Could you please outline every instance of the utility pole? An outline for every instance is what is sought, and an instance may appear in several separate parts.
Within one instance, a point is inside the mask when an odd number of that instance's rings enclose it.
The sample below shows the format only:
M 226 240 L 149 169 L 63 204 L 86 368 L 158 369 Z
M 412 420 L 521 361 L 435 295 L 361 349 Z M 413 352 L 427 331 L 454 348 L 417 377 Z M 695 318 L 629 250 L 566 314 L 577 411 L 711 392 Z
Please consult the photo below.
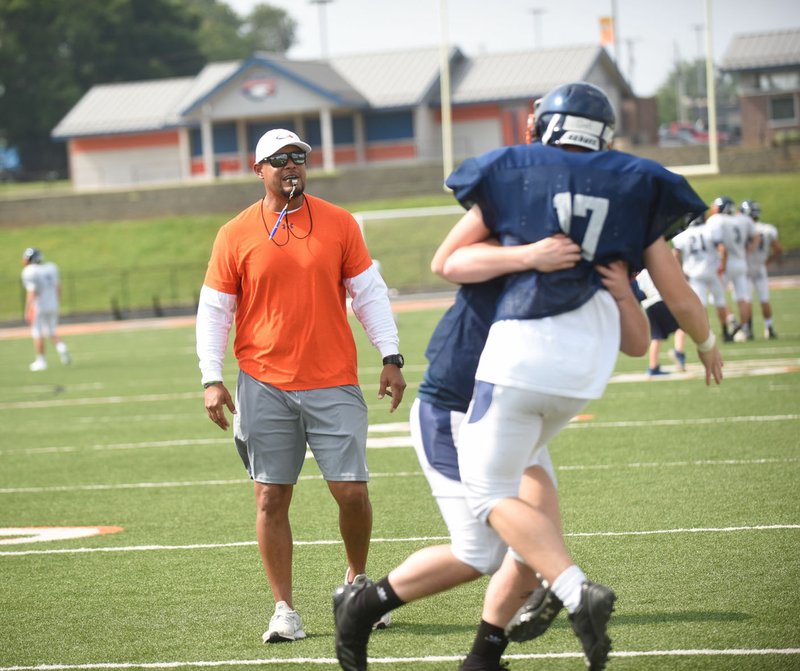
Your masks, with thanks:
M 310 3 L 318 5 L 319 15 L 320 48 L 322 58 L 327 59 L 329 55 L 328 45 L 327 24 L 325 5 L 333 1 L 331 0 L 309 0 Z
M 701 100 L 708 97 L 704 95 L 703 79 L 704 69 L 700 67 L 700 63 L 703 57 L 703 46 L 705 25 L 701 23 L 692 25 L 696 33 L 697 45 L 697 58 L 694 67 L 696 75 L 695 112 L 696 118 L 700 120 L 701 114 Z
M 620 33 L 618 23 L 617 4 L 616 0 L 611 0 L 611 13 L 613 30 L 614 40 L 614 54 L 616 63 L 618 68 L 621 68 L 621 58 L 619 40 Z
M 539 7 L 530 9 L 530 13 L 533 15 L 534 23 L 534 48 L 541 48 L 542 44 L 541 23 L 541 16 L 546 10 Z
M 643 40 L 640 38 L 628 38 L 624 41 L 626 42 L 628 58 L 628 79 L 631 87 L 633 87 L 635 63 L 634 44 Z
M 685 122 L 686 120 L 684 83 L 683 78 L 684 77 L 683 68 L 681 63 L 678 42 L 674 41 L 674 51 L 676 79 L 676 93 L 677 113 L 678 121 Z

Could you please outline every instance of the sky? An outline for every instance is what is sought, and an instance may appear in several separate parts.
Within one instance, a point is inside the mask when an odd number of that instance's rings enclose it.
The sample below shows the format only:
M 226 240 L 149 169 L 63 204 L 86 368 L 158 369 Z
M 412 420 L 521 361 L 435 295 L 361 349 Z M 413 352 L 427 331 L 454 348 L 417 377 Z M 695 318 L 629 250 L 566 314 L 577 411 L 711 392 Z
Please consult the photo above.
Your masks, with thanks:
M 800 2 L 796 0 L 326 0 L 323 4 L 312 0 L 266 0 L 266 4 L 285 10 L 298 23 L 297 44 L 287 54 L 290 58 L 311 59 L 323 57 L 325 51 L 332 56 L 441 46 L 444 34 L 447 43 L 470 56 L 486 53 L 503 53 L 541 48 L 599 44 L 600 17 L 615 15 L 620 68 L 638 96 L 652 96 L 667 79 L 677 60 L 693 60 L 706 54 L 706 2 L 710 2 L 712 51 L 715 63 L 721 62 L 733 35 L 800 28 Z M 240 15 L 245 16 L 260 0 L 223 0 Z M 442 2 L 445 7 L 445 31 L 441 28 Z M 607 49 L 613 58 L 615 49 L 612 44 Z

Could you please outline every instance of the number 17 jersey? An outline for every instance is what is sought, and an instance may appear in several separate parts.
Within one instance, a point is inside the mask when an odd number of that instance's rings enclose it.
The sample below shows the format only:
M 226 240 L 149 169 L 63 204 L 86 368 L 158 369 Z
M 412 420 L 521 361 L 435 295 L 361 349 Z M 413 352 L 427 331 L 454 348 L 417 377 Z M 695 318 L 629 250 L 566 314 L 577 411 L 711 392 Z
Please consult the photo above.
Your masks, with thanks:
M 632 273 L 643 269 L 643 251 L 660 237 L 671 237 L 708 208 L 684 179 L 654 162 L 617 151 L 575 152 L 536 143 L 502 148 L 465 161 L 451 174 L 446 183 L 465 207 L 479 205 L 485 223 L 505 246 L 531 243 L 561 232 L 582 246 L 582 260 L 571 269 L 549 273 L 531 271 L 510 275 L 499 303 L 495 319 L 535 319 L 571 311 L 586 303 L 602 285 L 593 264 L 607 264 L 618 259 L 626 261 Z
M 480 205 L 485 223 L 505 246 L 532 242 L 562 232 L 582 247 L 582 260 L 571 269 L 549 273 L 530 271 L 508 275 L 476 374 L 478 380 L 555 396 L 588 399 L 601 397 L 616 361 L 620 340 L 619 310 L 613 297 L 604 288 L 593 266 L 624 259 L 632 272 L 643 269 L 643 251 L 662 236 L 670 236 L 707 208 L 684 179 L 655 163 L 615 151 L 577 153 L 538 144 L 504 148 L 465 162 L 446 181 L 464 206 Z

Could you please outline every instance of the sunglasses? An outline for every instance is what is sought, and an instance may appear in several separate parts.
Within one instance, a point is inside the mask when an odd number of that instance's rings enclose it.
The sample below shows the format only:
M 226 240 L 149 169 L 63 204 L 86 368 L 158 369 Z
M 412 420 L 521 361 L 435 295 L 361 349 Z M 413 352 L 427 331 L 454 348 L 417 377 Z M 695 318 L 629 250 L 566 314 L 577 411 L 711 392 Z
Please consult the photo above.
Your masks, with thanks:
M 295 165 L 301 165 L 306 163 L 306 152 L 300 151 L 294 151 L 275 154 L 262 160 L 261 163 L 268 163 L 275 168 L 279 168 L 288 164 L 289 157 Z

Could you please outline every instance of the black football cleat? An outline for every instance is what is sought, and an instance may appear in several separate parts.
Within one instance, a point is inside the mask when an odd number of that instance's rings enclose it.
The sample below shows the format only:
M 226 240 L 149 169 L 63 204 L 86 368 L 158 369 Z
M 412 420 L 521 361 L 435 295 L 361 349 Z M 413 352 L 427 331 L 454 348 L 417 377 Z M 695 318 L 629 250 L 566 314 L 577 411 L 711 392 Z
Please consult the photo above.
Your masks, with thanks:
M 458 671 L 509 671 L 509 667 L 507 663 L 503 662 L 489 662 L 489 661 L 470 653 L 458 668 Z
M 561 600 L 548 588 L 539 585 L 523 605 L 512 618 L 504 630 L 510 641 L 521 642 L 532 640 L 544 634 L 555 619 L 563 607 Z
M 607 633 L 607 626 L 614 608 L 616 596 L 612 590 L 606 586 L 587 581 L 583 583 L 582 588 L 581 600 L 577 610 L 569 616 L 573 630 L 582 643 L 587 667 L 590 671 L 600 671 L 605 668 L 611 647 L 611 641 Z
M 333 594 L 333 610 L 335 626 L 335 649 L 337 658 L 341 667 L 345 671 L 367 671 L 367 646 L 373 623 L 359 618 L 354 605 L 353 599 L 357 593 L 373 583 L 366 580 L 361 582 L 339 586 Z

